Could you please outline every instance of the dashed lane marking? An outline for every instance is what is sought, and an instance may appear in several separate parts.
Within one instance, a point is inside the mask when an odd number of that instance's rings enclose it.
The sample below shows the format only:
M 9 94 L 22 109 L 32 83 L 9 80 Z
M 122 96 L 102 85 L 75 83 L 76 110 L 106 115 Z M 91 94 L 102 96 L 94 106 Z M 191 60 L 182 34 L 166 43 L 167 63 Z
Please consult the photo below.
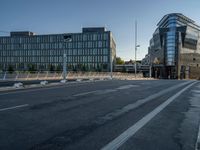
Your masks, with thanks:
M 10 110 L 17 109 L 25 107 L 28 107 L 30 105 L 28 104 L 22 104 L 24 105 L 19 105 L 5 108 L 1 108 L 0 111 L 1 112 Z

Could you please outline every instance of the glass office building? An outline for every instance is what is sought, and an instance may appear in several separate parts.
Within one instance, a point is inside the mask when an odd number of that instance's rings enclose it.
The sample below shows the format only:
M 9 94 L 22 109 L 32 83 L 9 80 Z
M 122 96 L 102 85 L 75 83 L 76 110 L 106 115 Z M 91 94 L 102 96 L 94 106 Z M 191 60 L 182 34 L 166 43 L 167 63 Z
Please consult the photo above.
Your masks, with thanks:
M 0 70 L 7 70 L 12 67 L 15 70 L 19 71 L 30 70 L 34 71 L 43 70 L 52 70 L 62 71 L 63 63 L 63 55 L 66 54 L 67 56 L 67 69 L 77 71 L 109 71 L 111 67 L 110 63 L 114 64 L 116 56 L 116 45 L 112 33 L 108 31 L 103 27 L 99 28 L 83 28 L 81 33 L 72 33 L 41 35 L 36 35 L 33 33 L 28 31 L 18 32 L 11 32 L 9 36 L 0 36 Z
M 194 67 L 199 70 L 200 58 L 200 28 L 194 21 L 187 17 L 179 13 L 171 13 L 173 14 L 168 14 L 163 17 L 157 25 L 158 26 L 153 35 L 153 37 L 150 41 L 149 52 L 150 65 L 152 65 L 152 74 L 154 77 L 167 78 L 177 79 L 178 78 L 184 78 L 188 77 L 191 72 L 190 67 Z

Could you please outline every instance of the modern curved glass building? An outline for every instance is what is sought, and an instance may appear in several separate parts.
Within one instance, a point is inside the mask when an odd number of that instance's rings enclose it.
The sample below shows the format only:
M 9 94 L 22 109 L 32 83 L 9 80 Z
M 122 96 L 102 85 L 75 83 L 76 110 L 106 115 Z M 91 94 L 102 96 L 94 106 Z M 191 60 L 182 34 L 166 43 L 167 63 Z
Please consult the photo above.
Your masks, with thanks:
M 177 79 L 178 78 L 188 78 L 192 76 L 195 78 L 195 74 L 198 74 L 198 70 L 200 70 L 199 66 L 200 62 L 200 27 L 191 19 L 179 13 L 171 13 L 173 14 L 168 14 L 163 17 L 157 25 L 157 28 L 154 33 L 153 37 L 150 41 L 149 52 L 150 64 L 152 67 L 152 76 L 156 77 L 165 78 Z

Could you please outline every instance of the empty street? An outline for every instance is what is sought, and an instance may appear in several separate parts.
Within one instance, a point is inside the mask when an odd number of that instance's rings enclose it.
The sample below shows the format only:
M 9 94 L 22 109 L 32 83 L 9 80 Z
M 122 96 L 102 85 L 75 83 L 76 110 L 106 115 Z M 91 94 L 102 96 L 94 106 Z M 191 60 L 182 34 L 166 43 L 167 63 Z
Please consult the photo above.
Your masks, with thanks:
M 113 149 L 136 150 L 194 150 L 198 135 L 200 118 L 200 83 L 196 81 L 164 80 L 130 81 L 124 80 L 107 80 L 109 81 L 87 82 L 82 82 L 71 84 L 67 84 L 60 86 L 32 89 L 27 89 L 0 93 L 0 150 L 11 150 L 15 149 L 26 150 L 80 150 L 93 150 L 97 149 L 108 150 Z

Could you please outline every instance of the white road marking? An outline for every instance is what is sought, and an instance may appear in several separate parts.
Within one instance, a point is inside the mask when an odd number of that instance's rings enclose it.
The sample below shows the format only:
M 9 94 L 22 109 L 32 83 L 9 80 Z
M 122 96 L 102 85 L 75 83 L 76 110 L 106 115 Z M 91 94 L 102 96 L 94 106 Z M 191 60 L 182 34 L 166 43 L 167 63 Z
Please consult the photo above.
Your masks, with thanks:
M 21 105 L 10 107 L 0 109 L 0 112 L 9 110 L 21 108 L 30 106 L 28 105 L 30 104 L 23 104 L 25 105 Z
M 96 91 L 85 92 L 73 95 L 73 96 L 78 97 L 79 96 L 83 96 L 87 95 L 92 94 L 99 91 L 100 90 L 94 90 Z
M 138 87 L 138 85 L 123 85 L 125 86 L 121 86 L 115 89 L 110 89 L 98 90 L 86 92 L 81 93 L 73 95 L 73 96 L 78 97 L 79 96 L 83 96 L 96 93 L 97 94 L 101 95 L 102 94 L 107 94 L 112 92 L 116 92 L 117 90 L 121 90 L 128 89 L 134 87 Z
M 116 89 L 119 90 L 128 89 L 134 87 L 139 87 L 139 85 L 123 85 L 125 86 L 121 86 Z
M 103 122 L 107 122 L 105 121 L 111 120 L 130 111 L 135 109 L 144 104 L 159 97 L 159 96 L 163 96 L 162 95 L 169 92 L 182 86 L 183 86 L 189 82 L 187 82 L 177 85 L 171 87 L 154 94 L 147 97 L 143 99 L 140 99 L 133 103 L 131 103 L 121 108 L 107 114 L 99 119 L 100 125 Z
M 200 90 L 192 90 L 192 92 L 196 93 L 200 93 Z
M 185 82 L 174 86 L 166 89 L 150 96 L 140 100 L 133 104 L 130 104 L 126 106 L 125 107 L 122 113 L 125 111 L 126 111 L 126 112 L 139 106 L 146 102 L 159 96 L 165 93 L 182 86 L 189 83 L 190 81 L 186 82 Z M 137 87 L 140 85 L 124 85 L 117 88 L 113 89 L 111 89 L 98 90 L 86 92 L 80 93 L 73 95 L 75 97 L 84 96 L 92 94 L 103 95 L 101 94 L 106 94 L 118 91 L 119 90 L 123 90 L 128 89 L 133 87 Z
M 103 147 L 101 150 L 116 150 L 121 146 L 130 138 L 138 131 L 144 126 L 153 118 L 159 113 L 173 101 L 184 92 L 189 88 L 195 84 L 196 82 L 190 84 L 180 91 L 179 92 L 168 99 L 163 103 L 156 108 L 151 112 L 145 116 L 140 120 L 132 126 L 125 131 L 120 135 L 112 141 Z
M 106 94 L 118 91 L 114 89 L 106 89 L 104 90 L 100 90 L 95 94 L 99 95 Z

